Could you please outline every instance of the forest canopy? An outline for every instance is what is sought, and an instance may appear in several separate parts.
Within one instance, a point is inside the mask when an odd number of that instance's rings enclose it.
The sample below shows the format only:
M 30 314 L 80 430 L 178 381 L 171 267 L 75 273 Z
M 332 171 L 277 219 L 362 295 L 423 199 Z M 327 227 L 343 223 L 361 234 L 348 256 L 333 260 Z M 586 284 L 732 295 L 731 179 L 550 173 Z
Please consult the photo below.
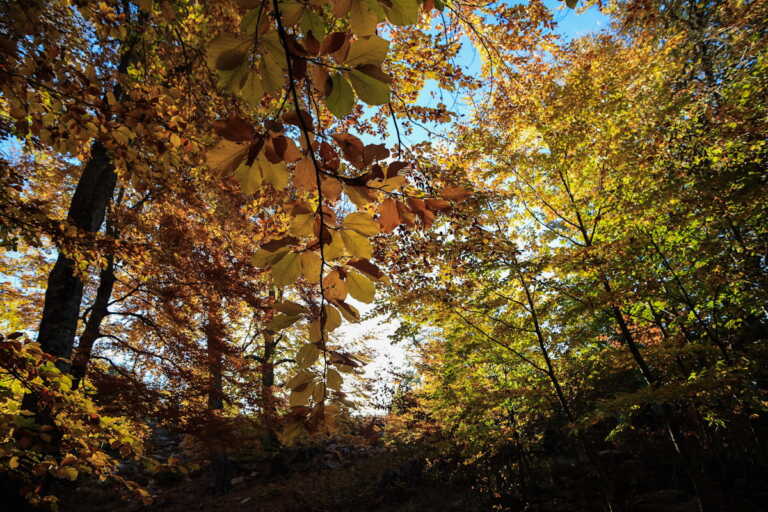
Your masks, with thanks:
M 768 188 L 768 2 L 761 0 L 538 0 L 481 2 L 450 0 L 0 0 L 0 498 L 14 510 L 257 510 L 760 511 L 768 499 Z M 409 354 L 411 364 L 366 373 L 389 327 L 388 343 Z M 559 23 L 567 16 L 604 20 L 604 27 L 566 32 Z M 371 333 L 355 326 L 379 321 Z

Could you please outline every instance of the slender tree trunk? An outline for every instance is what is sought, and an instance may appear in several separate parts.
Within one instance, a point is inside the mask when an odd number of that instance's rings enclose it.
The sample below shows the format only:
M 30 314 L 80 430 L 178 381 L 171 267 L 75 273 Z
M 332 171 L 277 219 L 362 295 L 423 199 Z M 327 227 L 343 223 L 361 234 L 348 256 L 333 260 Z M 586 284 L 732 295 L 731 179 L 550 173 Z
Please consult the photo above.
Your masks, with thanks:
M 219 305 L 214 301 L 210 301 L 208 313 L 208 322 L 206 326 L 206 344 L 209 375 L 208 396 L 208 407 L 210 427 L 208 434 L 212 438 L 206 439 L 210 447 L 210 456 L 212 465 L 213 487 L 214 493 L 219 495 L 227 493 L 230 489 L 230 483 L 233 471 L 233 466 L 226 453 L 227 439 L 227 433 L 223 423 L 222 411 L 224 407 L 223 372 L 223 358 L 225 346 L 224 335 L 224 328 Z
M 90 360 L 93 347 L 100 335 L 100 327 L 103 320 L 108 314 L 108 305 L 115 282 L 114 267 L 114 255 L 110 254 L 107 258 L 107 265 L 100 273 L 100 282 L 94 303 L 83 333 L 80 337 L 78 347 L 72 363 L 73 389 L 77 389 L 85 377 Z
M 264 449 L 271 450 L 278 448 L 280 444 L 277 434 L 277 412 L 274 391 L 274 380 L 275 382 L 274 369 L 275 364 L 274 357 L 277 343 L 272 333 L 264 333 L 264 351 L 261 366 L 261 393 L 263 426 L 265 430 L 263 438 Z

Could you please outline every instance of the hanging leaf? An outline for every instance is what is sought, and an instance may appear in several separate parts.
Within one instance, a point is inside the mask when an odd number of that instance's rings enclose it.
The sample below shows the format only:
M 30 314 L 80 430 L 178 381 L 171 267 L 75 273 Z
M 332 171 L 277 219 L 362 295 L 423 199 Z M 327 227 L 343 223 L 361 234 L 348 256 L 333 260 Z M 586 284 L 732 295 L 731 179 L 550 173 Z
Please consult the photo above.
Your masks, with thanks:
M 350 229 L 356 231 L 361 234 L 367 236 L 374 236 L 380 233 L 380 229 L 379 224 L 375 221 L 371 215 L 365 212 L 355 212 L 346 216 L 343 222 L 343 225 L 346 229 Z
M 362 36 L 373 34 L 379 19 L 377 15 L 372 9 L 368 1 L 364 0 L 351 0 L 351 6 L 349 10 L 350 17 L 349 19 L 350 27 L 355 35 Z
M 274 281 L 277 286 L 286 286 L 292 284 L 298 277 L 301 272 L 301 261 L 298 254 L 293 252 L 289 252 L 284 256 L 272 265 L 271 273 Z
M 302 272 L 305 279 L 310 283 L 316 284 L 320 282 L 320 278 L 322 262 L 321 258 L 318 253 L 311 251 L 301 253 L 301 260 Z
M 399 213 L 398 212 L 397 203 L 393 198 L 388 198 L 381 202 L 379 223 L 380 223 L 382 232 L 387 233 L 391 233 L 401 222 Z
M 342 257 L 346 255 L 346 247 L 343 240 L 341 236 L 336 230 L 331 233 L 331 243 L 324 246 L 324 250 L 323 253 L 326 260 L 334 260 Z
M 329 388 L 339 391 L 341 388 L 343 380 L 341 376 L 338 371 L 330 367 L 327 371 L 326 381 Z
M 361 100 L 370 105 L 379 105 L 389 103 L 390 89 L 389 84 L 385 83 L 378 79 L 370 75 L 359 70 L 351 70 L 346 75 L 353 87 L 357 95 Z
M 375 34 L 363 37 L 351 43 L 349 51 L 343 64 L 349 67 L 355 67 L 369 64 L 378 67 L 384 62 L 389 48 L 389 42 Z
M 365 258 L 371 258 L 373 254 L 373 250 L 369 240 L 364 236 L 354 231 L 345 229 L 341 231 L 341 235 L 349 255 L 354 257 Z
M 330 112 L 339 119 L 343 118 L 351 112 L 355 103 L 355 97 L 351 85 L 342 74 L 338 73 L 331 76 L 331 89 L 326 99 L 326 104 Z
M 315 376 L 312 372 L 305 370 L 301 370 L 285 384 L 290 390 L 294 390 L 309 383 L 313 380 Z
M 280 313 L 282 314 L 277 315 L 267 324 L 267 328 L 271 330 L 276 332 L 288 327 L 292 326 L 298 319 L 299 321 L 300 316 L 290 315 L 284 314 Z
M 326 297 L 330 299 L 343 300 L 347 297 L 347 285 L 341 278 L 340 274 L 337 270 L 333 270 L 323 279 L 323 291 Z
M 308 311 L 307 308 L 301 305 L 291 301 L 285 301 L 283 302 L 274 304 L 272 308 L 288 315 L 294 316 L 309 312 Z
M 331 332 L 337 328 L 341 325 L 341 316 L 338 310 L 332 306 L 326 304 L 323 309 L 324 319 L 324 323 L 323 327 L 326 332 Z
M 391 7 L 385 4 L 384 7 L 388 20 L 394 25 L 398 25 L 403 26 L 416 24 L 419 19 L 419 3 L 415 0 L 391 0 Z
M 314 343 L 308 343 L 304 344 L 298 352 L 296 358 L 296 362 L 299 368 L 307 368 L 316 362 L 320 355 L 320 351 Z
M 357 271 L 349 271 L 347 275 L 347 284 L 350 296 L 361 302 L 368 303 L 374 301 L 375 291 L 375 287 L 372 281 Z

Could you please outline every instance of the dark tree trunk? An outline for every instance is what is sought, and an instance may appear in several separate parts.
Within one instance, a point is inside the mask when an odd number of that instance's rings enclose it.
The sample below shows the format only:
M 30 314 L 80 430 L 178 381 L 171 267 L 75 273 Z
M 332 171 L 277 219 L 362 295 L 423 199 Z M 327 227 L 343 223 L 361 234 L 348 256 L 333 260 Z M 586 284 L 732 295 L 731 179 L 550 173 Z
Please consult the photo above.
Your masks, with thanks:
M 66 358 L 70 357 L 74 343 L 83 291 L 83 281 L 75 272 L 75 261 L 60 251 L 56 262 L 48 278 L 43 311 L 37 339 L 44 351 L 57 357 Z M 108 205 L 114 192 L 116 181 L 115 170 L 106 149 L 98 139 L 93 144 L 90 158 L 85 167 L 72 199 L 67 220 L 74 226 L 87 233 L 95 233 L 103 223 Z
M 85 377 L 94 344 L 100 336 L 100 327 L 103 320 L 109 313 L 108 308 L 109 300 L 111 296 L 115 281 L 114 268 L 114 256 L 110 254 L 107 260 L 107 266 L 100 272 L 100 282 L 94 303 L 83 333 L 80 337 L 78 347 L 72 363 L 73 389 L 77 389 Z
M 208 315 L 208 323 L 206 327 L 208 368 L 209 369 L 208 404 L 210 427 L 208 434 L 213 438 L 205 440 L 209 443 L 210 451 L 213 489 L 214 493 L 219 495 L 227 493 L 230 489 L 233 472 L 233 466 L 226 453 L 226 443 L 230 441 L 220 413 L 224 407 L 223 373 L 224 333 L 223 322 L 218 304 L 210 303 Z

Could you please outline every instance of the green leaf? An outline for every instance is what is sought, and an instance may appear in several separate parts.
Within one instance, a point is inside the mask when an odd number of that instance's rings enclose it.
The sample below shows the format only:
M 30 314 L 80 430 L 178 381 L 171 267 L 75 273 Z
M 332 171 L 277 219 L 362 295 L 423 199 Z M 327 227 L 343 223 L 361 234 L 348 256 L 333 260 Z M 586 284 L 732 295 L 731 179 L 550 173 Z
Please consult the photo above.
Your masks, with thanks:
M 346 280 L 349 294 L 360 302 L 369 303 L 373 301 L 375 294 L 375 287 L 372 281 L 362 274 L 355 271 L 348 271 Z
M 301 261 L 298 254 L 293 252 L 289 252 L 284 256 L 272 265 L 271 273 L 274 281 L 277 286 L 284 286 L 292 284 L 298 277 L 301 272 Z
M 346 74 L 355 91 L 362 101 L 370 105 L 381 105 L 389 102 L 390 90 L 389 84 L 383 82 L 369 75 L 358 70 L 352 70 Z
M 310 32 L 318 41 L 322 41 L 326 34 L 326 25 L 322 17 L 313 11 L 311 10 L 305 10 L 301 20 L 301 29 L 306 34 Z
M 239 92 L 239 96 L 245 100 L 249 104 L 253 107 L 258 107 L 262 98 L 265 93 L 264 87 L 259 73 L 251 70 L 248 75 L 242 87 Z
M 332 89 L 326 99 L 326 104 L 330 112 L 339 119 L 343 118 L 351 112 L 355 103 L 355 96 L 350 84 L 342 74 L 337 73 L 331 76 L 332 84 Z
M 236 170 L 234 174 L 240 186 L 242 192 L 247 195 L 254 194 L 260 187 L 262 183 L 262 174 L 261 169 L 256 165 L 248 166 L 244 160 Z
M 349 13 L 350 17 L 349 20 L 351 29 L 354 34 L 360 36 L 374 34 L 379 18 L 378 16 L 371 7 L 370 3 L 365 0 L 353 0 Z
M 283 64 L 275 54 L 271 52 L 266 52 L 262 54 L 261 67 L 262 83 L 266 93 L 270 93 L 282 88 L 284 84 Z

